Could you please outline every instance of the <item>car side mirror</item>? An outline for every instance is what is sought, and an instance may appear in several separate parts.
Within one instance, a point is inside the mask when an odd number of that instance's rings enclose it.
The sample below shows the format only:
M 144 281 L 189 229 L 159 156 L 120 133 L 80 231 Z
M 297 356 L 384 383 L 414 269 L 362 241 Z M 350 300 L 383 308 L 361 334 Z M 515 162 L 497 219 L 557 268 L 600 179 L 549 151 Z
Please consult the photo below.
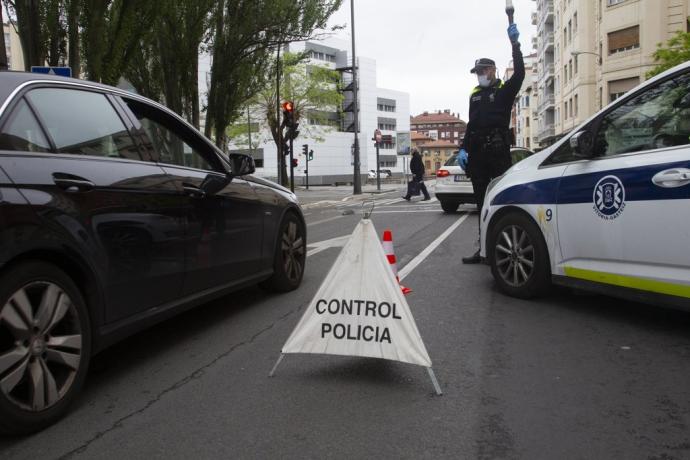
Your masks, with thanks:
M 591 158 L 594 156 L 593 145 L 593 136 L 589 131 L 585 130 L 577 133 L 572 136 L 569 141 L 575 156 L 582 158 Z
M 230 153 L 228 156 L 231 167 L 231 176 L 241 176 L 251 174 L 255 172 L 255 164 L 253 158 L 249 155 L 237 153 Z
M 216 194 L 225 188 L 230 182 L 230 178 L 226 176 L 221 175 L 214 173 L 209 173 L 204 179 L 199 187 L 205 195 L 212 196 Z

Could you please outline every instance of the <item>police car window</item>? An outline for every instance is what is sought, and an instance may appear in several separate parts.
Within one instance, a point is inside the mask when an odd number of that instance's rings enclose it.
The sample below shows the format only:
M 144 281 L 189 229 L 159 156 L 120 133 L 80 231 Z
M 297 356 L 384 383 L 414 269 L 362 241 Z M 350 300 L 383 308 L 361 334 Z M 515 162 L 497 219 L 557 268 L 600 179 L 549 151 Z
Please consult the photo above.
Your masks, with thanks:
M 651 150 L 690 144 L 690 72 L 667 80 L 647 90 L 616 108 L 602 119 L 601 126 L 595 138 L 594 150 L 597 156 L 608 156 L 639 151 Z
M 28 105 L 22 98 L 14 109 L 13 113 L 0 134 L 0 150 L 11 150 L 31 152 L 46 152 L 50 150 L 50 146 L 39 124 Z
M 133 100 L 125 99 L 124 101 L 141 124 L 144 131 L 143 142 L 148 157 L 158 162 L 211 171 L 222 171 L 222 167 L 212 165 L 202 152 L 208 148 L 192 135 L 188 129 L 172 117 L 149 105 Z
M 126 158 L 140 160 L 139 152 L 124 124 L 104 94 L 94 92 L 70 89 L 54 88 L 41 88 L 30 91 L 26 96 L 36 109 L 48 134 L 53 140 L 59 153 Z

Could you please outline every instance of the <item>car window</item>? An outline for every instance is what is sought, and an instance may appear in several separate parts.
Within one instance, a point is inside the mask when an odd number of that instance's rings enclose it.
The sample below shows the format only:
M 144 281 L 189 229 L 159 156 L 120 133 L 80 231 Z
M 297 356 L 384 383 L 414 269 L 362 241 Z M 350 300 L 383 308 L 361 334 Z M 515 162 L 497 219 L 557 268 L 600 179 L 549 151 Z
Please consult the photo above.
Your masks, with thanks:
M 658 149 L 686 144 L 690 144 L 690 72 L 670 79 L 650 88 L 616 108 L 605 116 L 595 137 L 594 148 L 597 156 L 607 156 L 639 151 Z
M 453 155 L 448 158 L 448 159 L 444 164 L 444 166 L 458 166 L 457 159 L 457 154 L 453 154 Z
M 212 171 L 218 171 L 223 169 L 217 164 L 211 164 L 203 152 L 207 147 L 192 135 L 186 127 L 170 116 L 152 106 L 130 99 L 123 100 L 140 122 L 144 131 L 144 147 L 151 158 L 158 162 Z
M 50 150 L 50 146 L 42 129 L 28 105 L 23 98 L 22 98 L 15 107 L 8 121 L 0 134 L 0 150 L 14 150 L 32 152 L 46 152 Z
M 39 88 L 28 92 L 27 97 L 36 110 L 43 124 L 55 144 L 58 152 L 74 154 L 125 158 L 140 160 L 138 150 L 121 119 L 104 94 L 73 89 L 51 88 Z
M 529 150 L 516 148 L 511 150 L 511 160 L 512 164 L 515 164 L 530 156 L 533 152 Z

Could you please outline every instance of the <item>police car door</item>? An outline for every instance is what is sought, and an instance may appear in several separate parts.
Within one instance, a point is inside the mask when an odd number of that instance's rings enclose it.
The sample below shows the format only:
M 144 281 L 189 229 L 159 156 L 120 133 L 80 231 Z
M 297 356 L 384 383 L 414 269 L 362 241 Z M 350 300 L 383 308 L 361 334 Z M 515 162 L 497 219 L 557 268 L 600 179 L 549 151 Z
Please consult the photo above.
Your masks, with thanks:
M 567 167 L 559 188 L 557 220 L 563 259 L 556 270 L 566 276 L 652 292 L 690 298 L 690 153 L 690 72 L 686 69 L 626 96 L 587 128 L 594 136 L 594 158 L 584 161 L 574 162 Z

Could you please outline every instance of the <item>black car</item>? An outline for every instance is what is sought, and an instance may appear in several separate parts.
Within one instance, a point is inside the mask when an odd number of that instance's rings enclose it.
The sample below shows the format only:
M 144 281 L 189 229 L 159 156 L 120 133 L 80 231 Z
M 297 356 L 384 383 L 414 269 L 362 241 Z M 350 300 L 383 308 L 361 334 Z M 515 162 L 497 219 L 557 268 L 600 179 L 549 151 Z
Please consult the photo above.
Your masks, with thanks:
M 306 226 L 295 195 L 279 185 L 250 176 L 254 171 L 253 158 L 238 153 L 226 156 L 196 130 L 167 108 L 137 95 L 90 82 L 17 72 L 0 72 L 0 432 L 27 433 L 41 429 L 62 416 L 81 388 L 91 356 L 114 342 L 167 317 L 240 288 L 258 283 L 272 290 L 289 291 L 300 286 L 306 260 Z

